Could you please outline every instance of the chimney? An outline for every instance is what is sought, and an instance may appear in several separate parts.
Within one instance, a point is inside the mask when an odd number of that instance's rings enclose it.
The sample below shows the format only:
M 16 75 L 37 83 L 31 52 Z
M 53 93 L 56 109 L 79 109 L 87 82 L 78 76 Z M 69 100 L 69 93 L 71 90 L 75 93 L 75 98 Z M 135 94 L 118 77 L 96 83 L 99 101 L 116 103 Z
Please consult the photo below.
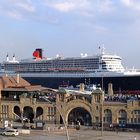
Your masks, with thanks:
M 86 89 L 84 89 L 85 87 L 84 83 L 80 83 L 80 91 L 82 92 Z
M 114 94 L 113 91 L 113 87 L 112 83 L 109 83 L 108 86 L 108 95 L 111 96 Z
M 17 74 L 17 81 L 18 85 L 20 81 L 20 76 L 21 75 Z

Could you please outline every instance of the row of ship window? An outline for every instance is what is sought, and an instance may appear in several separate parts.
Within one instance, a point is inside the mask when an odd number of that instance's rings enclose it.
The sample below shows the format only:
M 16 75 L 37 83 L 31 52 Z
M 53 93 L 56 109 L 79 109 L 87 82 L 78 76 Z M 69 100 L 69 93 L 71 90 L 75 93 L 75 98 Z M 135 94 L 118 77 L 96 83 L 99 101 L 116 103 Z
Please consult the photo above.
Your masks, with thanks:
M 9 66 L 4 69 L 7 70 L 16 69 L 14 70 L 23 69 L 31 69 L 29 68 L 34 69 L 38 69 L 36 68 L 41 69 L 54 68 L 70 68 L 74 67 L 75 69 L 75 67 L 79 68 L 83 67 L 89 69 L 94 69 L 92 68 L 97 69 L 98 69 L 99 66 L 97 65 L 72 65 L 74 66 L 66 65 L 68 66 L 64 65 L 60 65 L 62 66 L 58 65 L 50 66 L 44 67 L 46 66 L 42 67 L 44 66 L 40 66 L 34 65 L 36 66 L 33 65 L 29 65 L 31 66 L 23 66 L 17 67 Z

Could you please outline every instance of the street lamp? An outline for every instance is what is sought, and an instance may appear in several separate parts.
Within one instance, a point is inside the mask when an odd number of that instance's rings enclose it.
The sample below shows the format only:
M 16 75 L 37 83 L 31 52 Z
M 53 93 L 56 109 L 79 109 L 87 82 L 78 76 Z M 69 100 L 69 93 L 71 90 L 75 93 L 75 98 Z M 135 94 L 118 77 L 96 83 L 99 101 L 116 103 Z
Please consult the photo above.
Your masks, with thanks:
M 103 91 L 104 89 L 103 90 L 104 87 L 104 75 L 102 73 L 101 82 L 101 87 Z
M 101 101 L 101 136 L 103 136 L 103 124 L 104 118 L 103 120 L 104 116 L 103 118 L 104 111 L 103 107 L 104 99 L 104 91 L 102 89 L 102 94 L 101 98 L 102 96 Z
M 102 94 L 101 98 L 102 96 L 101 101 L 101 137 L 103 134 L 103 120 L 104 122 L 103 116 L 104 110 L 103 109 L 104 95 L 104 88 L 103 90 L 104 86 L 104 74 L 102 74 L 101 83 L 102 81 L 102 88 L 101 86 L 102 90 Z

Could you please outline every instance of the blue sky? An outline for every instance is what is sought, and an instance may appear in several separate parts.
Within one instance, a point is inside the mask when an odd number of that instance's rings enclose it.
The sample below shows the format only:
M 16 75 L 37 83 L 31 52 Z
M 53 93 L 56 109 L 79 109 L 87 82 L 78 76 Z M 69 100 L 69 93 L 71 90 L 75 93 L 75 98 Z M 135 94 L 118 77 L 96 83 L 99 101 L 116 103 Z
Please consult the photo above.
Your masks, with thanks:
M 14 52 L 17 58 L 17 59 L 26 58 L 32 57 L 32 53 L 35 48 L 43 48 L 45 57 L 54 57 L 58 54 L 65 57 L 70 56 L 80 56 L 80 53 L 86 53 L 90 55 L 96 54 L 98 51 L 98 47 L 104 44 L 107 52 L 119 55 L 123 58 L 123 64 L 131 69 L 134 65 L 136 68 L 140 68 L 140 61 L 139 63 L 140 55 L 140 0 L 0 0 L 0 54 L 1 56 L 0 61 L 4 61 L 7 53 L 11 59 Z

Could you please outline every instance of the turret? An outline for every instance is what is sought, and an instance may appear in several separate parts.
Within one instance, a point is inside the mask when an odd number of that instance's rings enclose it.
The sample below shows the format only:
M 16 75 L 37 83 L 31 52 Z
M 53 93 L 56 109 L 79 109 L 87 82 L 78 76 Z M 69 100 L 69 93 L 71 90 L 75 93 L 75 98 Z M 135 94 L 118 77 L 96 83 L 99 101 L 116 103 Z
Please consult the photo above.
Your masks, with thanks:
M 80 83 L 80 89 L 78 89 L 82 92 L 84 92 L 85 88 L 84 90 L 85 86 L 84 83 Z
M 92 103 L 94 104 L 95 103 L 99 104 L 103 103 L 104 99 L 104 91 L 98 88 L 92 92 Z
M 97 115 L 94 117 L 93 118 L 93 122 L 92 122 L 94 127 L 95 126 L 97 126 L 95 125 L 100 123 L 103 129 L 103 120 L 104 114 L 103 116 L 104 109 L 103 108 L 104 104 L 103 106 L 104 102 L 104 91 L 98 88 L 92 92 L 92 100 L 93 112 L 92 113 Z
M 109 83 L 108 86 L 108 95 L 111 96 L 113 95 L 113 87 L 112 83 Z

